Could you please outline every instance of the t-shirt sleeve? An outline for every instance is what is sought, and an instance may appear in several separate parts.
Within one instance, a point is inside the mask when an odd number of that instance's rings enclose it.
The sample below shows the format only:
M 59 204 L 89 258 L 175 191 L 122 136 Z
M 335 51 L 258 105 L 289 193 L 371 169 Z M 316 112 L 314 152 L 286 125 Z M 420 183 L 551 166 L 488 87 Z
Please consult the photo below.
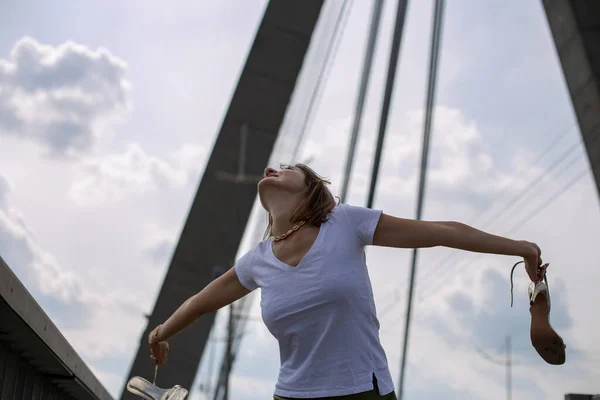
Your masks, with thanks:
M 238 259 L 234 266 L 236 274 L 241 284 L 247 289 L 252 291 L 258 288 L 258 285 L 255 280 L 252 271 L 254 250 L 248 252 Z
M 363 207 L 354 206 L 343 204 L 342 207 L 343 211 L 346 215 L 359 240 L 363 246 L 372 245 L 373 241 L 373 236 L 383 210 L 376 210 Z

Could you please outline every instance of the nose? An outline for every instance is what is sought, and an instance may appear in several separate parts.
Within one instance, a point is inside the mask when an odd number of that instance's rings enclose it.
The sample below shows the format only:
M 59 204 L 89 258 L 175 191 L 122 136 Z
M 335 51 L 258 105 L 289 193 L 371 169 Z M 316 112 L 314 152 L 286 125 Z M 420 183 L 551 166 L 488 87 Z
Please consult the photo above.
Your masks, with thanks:
M 270 174 L 276 173 L 276 170 L 272 168 L 268 167 L 266 169 L 265 167 L 264 173 L 265 177 L 269 175 Z

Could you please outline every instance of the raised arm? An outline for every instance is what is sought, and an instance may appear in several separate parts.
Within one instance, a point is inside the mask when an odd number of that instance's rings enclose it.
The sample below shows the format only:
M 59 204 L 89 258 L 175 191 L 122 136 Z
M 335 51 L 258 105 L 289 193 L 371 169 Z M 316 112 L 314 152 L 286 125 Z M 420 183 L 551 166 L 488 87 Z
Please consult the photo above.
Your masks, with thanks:
M 216 311 L 222 307 L 232 303 L 251 292 L 240 283 L 234 268 L 231 268 L 218 278 L 213 281 L 202 290 L 187 300 L 161 325 L 156 328 L 150 333 L 149 338 L 153 353 L 160 353 L 158 343 L 165 341 L 172 336 L 178 333 L 191 324 L 205 313 Z M 165 362 L 159 359 L 159 363 Z
M 388 215 L 382 213 L 373 236 L 373 245 L 377 246 L 403 248 L 427 248 L 441 246 L 475 252 L 493 254 L 518 256 L 525 258 L 527 271 L 533 281 L 538 280 L 537 267 L 541 266 L 541 252 L 538 246 L 531 242 L 514 240 L 484 232 L 459 222 L 443 222 L 423 221 L 399 218 Z

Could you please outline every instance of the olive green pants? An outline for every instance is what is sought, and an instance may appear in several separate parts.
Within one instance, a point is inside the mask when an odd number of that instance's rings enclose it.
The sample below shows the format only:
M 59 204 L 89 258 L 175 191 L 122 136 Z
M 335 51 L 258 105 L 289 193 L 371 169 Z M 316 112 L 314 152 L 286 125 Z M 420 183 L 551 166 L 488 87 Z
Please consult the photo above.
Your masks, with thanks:
M 384 395 L 380 395 L 378 389 L 376 378 L 374 377 L 373 384 L 374 382 L 374 389 L 369 391 L 355 394 L 340 396 L 322 398 L 314 399 L 315 400 L 398 400 L 394 392 Z M 313 400 L 311 399 L 297 399 L 282 397 L 275 395 L 273 400 Z

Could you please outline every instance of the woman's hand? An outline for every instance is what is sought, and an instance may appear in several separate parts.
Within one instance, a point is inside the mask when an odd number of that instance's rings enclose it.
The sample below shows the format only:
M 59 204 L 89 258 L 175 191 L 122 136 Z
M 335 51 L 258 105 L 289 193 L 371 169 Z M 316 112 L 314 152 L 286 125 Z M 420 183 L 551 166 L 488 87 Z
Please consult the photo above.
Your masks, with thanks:
M 169 349 L 169 345 L 166 340 L 158 341 L 157 336 L 159 326 L 152 331 L 149 335 L 149 341 L 151 353 L 151 357 L 157 365 L 162 365 L 167 361 L 167 357 Z
M 543 278 L 548 264 L 542 265 L 541 250 L 538 245 L 532 242 L 525 242 L 527 246 L 527 252 L 523 256 L 525 263 L 525 269 L 528 274 L 530 279 L 535 283 L 540 282 Z

